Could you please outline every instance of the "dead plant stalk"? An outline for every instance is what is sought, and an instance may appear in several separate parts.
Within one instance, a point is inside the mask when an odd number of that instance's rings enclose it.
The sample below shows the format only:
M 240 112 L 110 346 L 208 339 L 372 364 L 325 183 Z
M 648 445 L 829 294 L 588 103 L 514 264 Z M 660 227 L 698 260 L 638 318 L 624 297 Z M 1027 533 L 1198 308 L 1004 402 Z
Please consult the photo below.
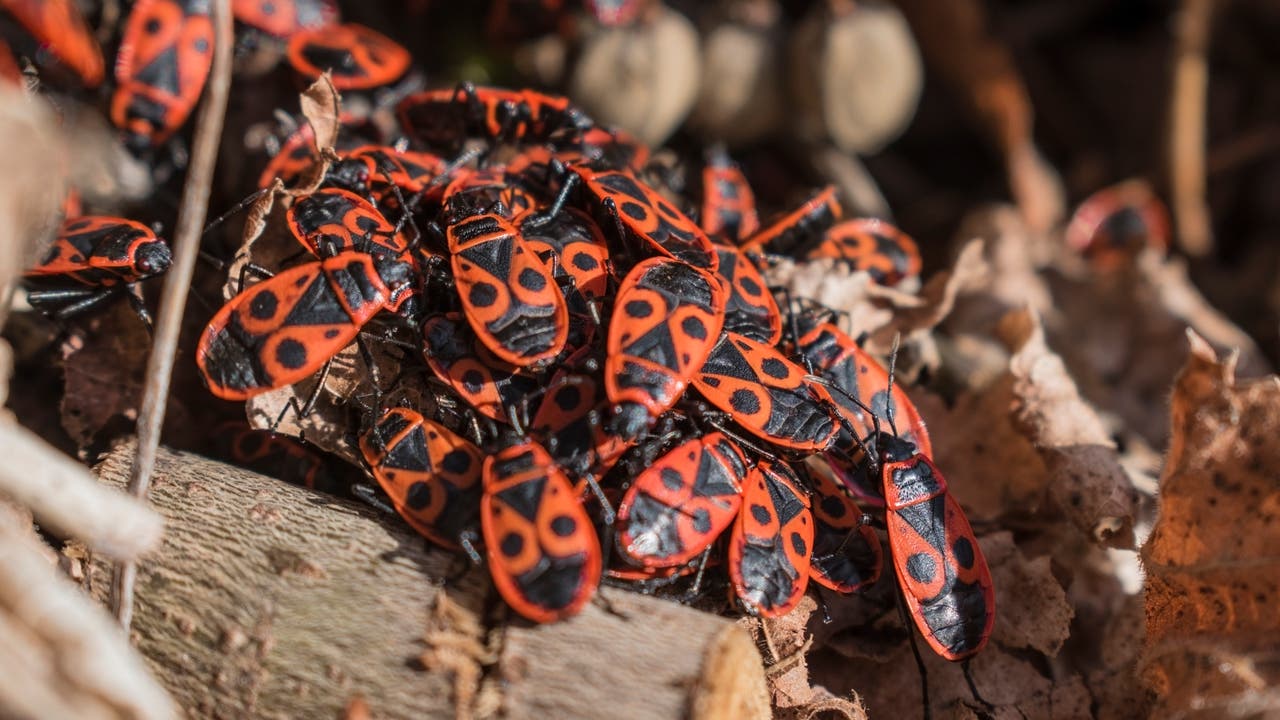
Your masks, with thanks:
M 214 55 L 207 92 L 197 121 L 190 164 L 173 239 L 174 262 L 164 284 L 157 327 L 147 368 L 146 383 L 137 426 L 138 441 L 128 491 L 140 499 L 147 495 L 156 458 L 183 316 L 201 240 L 230 90 L 233 30 L 230 0 L 214 0 L 211 10 L 214 27 Z M 126 631 L 131 625 L 136 564 L 131 559 L 114 565 L 111 601 L 113 611 Z

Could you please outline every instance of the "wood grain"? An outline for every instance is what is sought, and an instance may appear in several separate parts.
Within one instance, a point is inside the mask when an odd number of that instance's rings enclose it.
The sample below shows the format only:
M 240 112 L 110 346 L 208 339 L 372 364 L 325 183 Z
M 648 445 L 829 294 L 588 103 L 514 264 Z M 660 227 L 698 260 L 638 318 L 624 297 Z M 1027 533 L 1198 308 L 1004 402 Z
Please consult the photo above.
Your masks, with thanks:
M 202 457 L 161 449 L 151 504 L 166 517 L 167 529 L 161 550 L 140 562 L 133 639 L 165 686 L 193 717 L 337 717 L 354 697 L 363 697 L 375 718 L 472 717 L 562 717 L 693 718 L 769 717 L 761 659 L 744 631 L 728 620 L 657 599 L 610 588 L 603 591 L 610 608 L 594 602 L 578 617 L 556 625 L 534 626 L 511 615 L 494 595 L 484 570 L 466 567 L 457 557 L 431 548 L 398 519 Z M 122 486 L 128 476 L 131 448 L 123 446 L 97 467 L 106 483 Z M 106 591 L 106 563 L 97 563 L 88 577 L 100 598 Z

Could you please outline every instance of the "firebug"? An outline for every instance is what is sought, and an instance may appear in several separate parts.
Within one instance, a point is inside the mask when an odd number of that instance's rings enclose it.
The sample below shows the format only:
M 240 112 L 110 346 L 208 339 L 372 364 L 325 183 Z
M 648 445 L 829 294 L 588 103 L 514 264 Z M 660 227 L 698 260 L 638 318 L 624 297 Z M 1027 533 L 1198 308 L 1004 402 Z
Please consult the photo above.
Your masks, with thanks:
M 115 68 L 117 86 L 111 104 L 111 120 L 123 131 L 127 145 L 136 152 L 163 143 L 183 125 L 199 100 L 211 68 L 213 49 L 213 32 L 208 0 L 139 0 L 133 6 L 126 22 Z

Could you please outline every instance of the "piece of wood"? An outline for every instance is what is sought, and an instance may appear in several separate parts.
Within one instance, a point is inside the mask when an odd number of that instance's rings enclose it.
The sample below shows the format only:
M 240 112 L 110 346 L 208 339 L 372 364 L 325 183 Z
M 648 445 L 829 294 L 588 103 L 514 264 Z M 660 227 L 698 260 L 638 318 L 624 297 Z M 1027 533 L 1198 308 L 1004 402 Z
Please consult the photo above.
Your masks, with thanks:
M 133 638 L 162 682 L 193 717 L 337 717 L 353 698 L 362 697 L 376 718 L 471 717 L 598 717 L 602 712 L 626 718 L 763 718 L 768 716 L 762 661 L 745 632 L 729 620 L 657 599 L 610 588 L 602 591 L 612 609 L 594 603 L 568 622 L 534 627 L 506 611 L 482 569 L 473 568 L 442 592 L 443 580 L 466 567 L 461 558 L 430 547 L 397 518 L 200 457 L 161 449 L 150 499 L 168 521 L 162 550 L 140 561 Z M 115 450 L 96 470 L 106 483 L 122 487 L 128 476 L 132 447 Z M 89 574 L 93 591 L 101 598 L 106 590 L 106 563 L 96 563 Z

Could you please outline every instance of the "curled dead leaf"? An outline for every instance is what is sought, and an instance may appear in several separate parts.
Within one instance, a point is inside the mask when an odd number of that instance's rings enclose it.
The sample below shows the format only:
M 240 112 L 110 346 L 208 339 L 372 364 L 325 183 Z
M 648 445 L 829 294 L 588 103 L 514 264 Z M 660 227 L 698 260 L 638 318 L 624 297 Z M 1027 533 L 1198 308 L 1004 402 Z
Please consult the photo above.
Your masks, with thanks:
M 814 641 L 809 629 L 818 606 L 812 596 L 806 596 L 791 613 L 777 619 L 743 618 L 740 622 L 753 636 L 765 662 L 767 679 L 775 718 L 805 720 L 816 717 L 845 718 L 849 720 L 867 720 L 866 711 L 856 693 L 851 693 L 849 697 L 838 697 L 825 688 L 812 683 L 809 676 L 808 655 Z
M 241 292 L 249 279 L 260 280 L 250 272 L 251 266 L 271 268 L 276 266 L 272 259 L 279 260 L 286 256 L 277 252 L 268 252 L 258 247 L 258 240 L 266 234 L 270 237 L 282 238 L 288 235 L 282 215 L 274 212 L 277 198 L 286 197 L 287 193 L 282 181 L 278 177 L 269 188 L 247 207 L 240 243 L 227 269 L 227 276 L 222 288 L 223 300 L 229 300 Z M 287 243 L 278 242 L 272 247 L 279 248 L 288 247 Z M 274 222 L 276 230 L 268 234 L 267 229 Z M 293 242 L 294 253 L 298 249 Z
M 935 460 L 944 474 L 952 491 L 961 502 L 972 522 L 994 521 L 1006 515 L 1031 515 L 1040 510 L 1048 481 L 1048 472 L 1041 457 L 1014 425 L 1012 409 L 1014 403 L 1013 380 L 1006 371 L 996 380 L 958 395 L 949 408 L 937 395 L 914 391 L 910 396 L 929 426 Z
M 1055 317 L 1054 300 L 1045 281 L 1038 273 L 1046 256 L 1045 243 L 1037 241 L 1037 236 L 1029 230 L 1017 208 L 1003 203 L 979 208 L 966 215 L 955 235 L 957 243 L 966 243 L 976 238 L 982 241 L 984 257 L 990 269 L 985 278 L 986 282 L 966 293 L 948 319 L 947 326 L 953 333 L 989 333 L 1000 319 L 1010 310 L 1029 306 L 1053 323 Z
M 792 296 L 813 299 L 850 318 L 851 327 L 845 328 L 853 337 L 869 334 L 869 350 L 883 354 L 890 350 L 895 335 L 910 336 L 933 328 L 949 313 L 959 293 L 980 283 L 987 271 L 980 242 L 976 241 L 964 247 L 952 269 L 934 275 L 917 295 L 876 284 L 867 273 L 853 271 L 844 263 L 827 259 L 804 261 L 778 259 L 765 275 L 770 285 L 785 288 Z
M 1160 517 L 1141 553 L 1149 577 L 1145 595 L 1148 642 L 1140 666 L 1142 677 L 1157 698 L 1152 717 L 1255 717 L 1280 713 L 1280 666 L 1275 661 L 1280 641 L 1280 562 L 1275 529 L 1280 526 L 1280 448 L 1273 439 L 1280 428 L 1280 381 L 1275 376 L 1237 383 L 1234 354 L 1221 361 L 1208 341 L 1190 332 L 1190 358 L 1175 382 L 1172 403 L 1172 440 L 1162 481 Z
M 272 390 L 249 399 L 245 405 L 248 422 L 254 428 L 269 428 L 281 434 L 305 439 L 308 443 L 357 465 L 361 464 L 358 452 L 348 440 L 347 432 L 350 422 L 351 404 L 364 395 L 373 397 L 366 380 L 368 372 L 354 343 L 335 355 L 327 371 L 294 385 Z M 310 412 L 301 413 L 309 406 Z
M 1188 277 L 1185 263 L 1177 259 L 1165 259 L 1153 251 L 1137 255 L 1135 264 L 1112 273 L 1042 273 L 1052 293 L 1056 312 L 1045 317 L 1050 340 L 1061 353 L 1082 392 L 1099 408 L 1114 414 L 1122 421 L 1124 430 L 1156 448 L 1163 448 L 1168 440 L 1167 411 L 1168 388 L 1187 357 L 1182 336 L 1188 325 L 1220 350 L 1240 349 L 1241 374 L 1254 377 L 1267 372 L 1268 364 L 1255 342 L 1210 305 Z
M 335 146 L 340 129 L 341 97 L 331 81 L 331 73 L 325 72 L 305 90 L 300 94 L 300 107 L 303 115 L 314 131 L 315 144 L 318 149 L 331 149 Z
M 1080 395 L 1062 360 L 1048 348 L 1038 316 L 1031 309 L 1010 312 L 1000 323 L 999 329 L 1002 339 L 1013 354 L 1010 360 L 1014 396 L 1013 417 L 1015 427 L 1024 434 L 1040 454 L 1049 472 L 1048 493 L 1068 519 L 1098 542 L 1111 547 L 1132 548 L 1134 543 L 1134 518 L 1137 506 L 1137 493 L 1120 463 L 1114 444 L 1095 411 Z
M 982 286 L 991 270 L 983 257 L 983 243 L 978 239 L 967 243 L 960 252 L 951 268 L 936 274 L 929 279 L 916 297 L 913 306 L 895 303 L 895 311 L 890 321 L 872 333 L 868 342 L 868 349 L 886 354 L 892 347 L 896 335 L 907 341 L 932 329 L 944 320 L 951 311 L 959 294 Z M 889 288 L 874 286 L 869 289 L 869 293 L 879 299 L 894 299 L 897 294 Z
M 1262 375 L 1269 370 L 1263 354 L 1251 337 L 1210 304 L 1189 277 L 1186 262 L 1180 259 L 1165 259 L 1157 252 L 1147 252 L 1138 257 L 1138 270 L 1143 280 L 1153 290 L 1157 305 L 1171 316 L 1192 329 L 1195 333 L 1209 341 L 1214 347 L 1231 349 L 1239 353 L 1238 366 L 1240 372 L 1249 377 Z
M 241 280 L 253 267 L 275 269 L 280 261 L 297 253 L 297 243 L 290 241 L 270 243 L 270 247 L 259 247 L 261 237 L 288 238 L 280 213 L 275 213 L 278 199 L 285 208 L 293 199 L 311 194 L 319 187 L 333 162 L 339 159 L 334 147 L 341 127 L 341 98 L 331 81 L 329 73 L 325 73 L 308 87 L 299 97 L 301 112 L 312 129 L 318 159 L 305 170 L 293 188 L 287 188 L 278 177 L 247 208 L 239 247 L 234 254 L 223 289 L 224 300 L 229 300 L 243 289 Z M 274 224 L 276 232 L 267 232 Z

